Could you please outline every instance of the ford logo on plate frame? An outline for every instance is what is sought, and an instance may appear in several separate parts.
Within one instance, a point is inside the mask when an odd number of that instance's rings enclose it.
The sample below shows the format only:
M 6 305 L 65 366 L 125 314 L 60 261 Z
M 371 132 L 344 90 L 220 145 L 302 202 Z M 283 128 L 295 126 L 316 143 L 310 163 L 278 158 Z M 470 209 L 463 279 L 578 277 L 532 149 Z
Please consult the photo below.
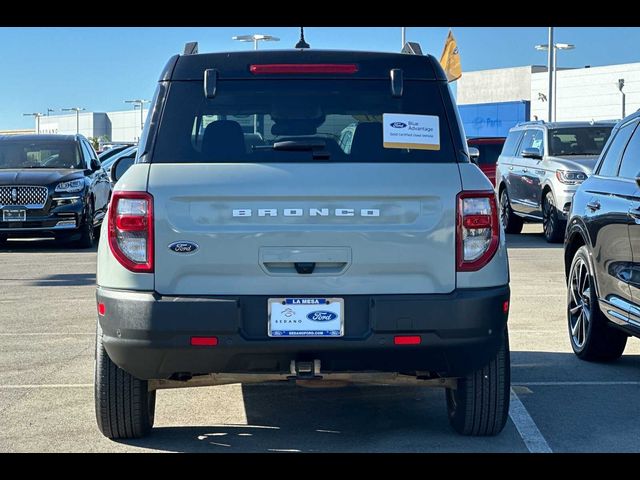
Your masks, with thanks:
M 328 311 L 313 311 L 306 315 L 309 320 L 313 321 L 322 322 L 331 321 L 337 319 L 338 315 L 332 312 Z
M 168 247 L 170 250 L 176 253 L 185 254 L 193 253 L 199 249 L 199 246 L 195 242 L 187 241 L 178 241 L 171 243 Z

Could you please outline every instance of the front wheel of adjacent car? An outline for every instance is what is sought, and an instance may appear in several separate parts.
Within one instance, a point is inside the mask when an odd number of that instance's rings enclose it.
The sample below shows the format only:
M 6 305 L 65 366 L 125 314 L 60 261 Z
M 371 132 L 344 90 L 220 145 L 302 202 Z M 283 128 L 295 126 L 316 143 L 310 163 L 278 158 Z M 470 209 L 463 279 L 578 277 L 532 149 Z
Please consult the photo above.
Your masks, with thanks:
M 591 361 L 612 361 L 618 359 L 622 354 L 625 348 L 627 340 L 627 335 L 607 324 L 607 321 L 599 308 L 595 285 L 595 281 L 588 257 L 589 253 L 586 246 L 581 246 L 575 254 L 570 268 L 568 288 L 567 313 L 569 335 L 572 348 L 575 354 L 581 359 Z
M 485 366 L 458 380 L 457 389 L 446 389 L 447 408 L 450 424 L 460 434 L 472 436 L 492 436 L 502 432 L 508 416 L 510 395 L 510 358 L 508 332 L 505 327 L 502 343 L 494 358 Z
M 102 338 L 102 331 L 98 325 L 96 340 L 96 354 L 94 384 L 95 410 L 98 427 L 102 434 L 110 439 L 125 439 L 140 438 L 148 435 L 152 428 L 154 423 L 156 392 L 149 390 L 147 381 L 136 378 L 120 368 L 110 359 L 103 345 Z
M 548 243 L 560 243 L 564 238 L 566 223 L 559 218 L 555 200 L 552 192 L 548 191 L 545 195 L 542 202 L 543 226 L 543 230 L 545 238 Z
M 515 214 L 511 208 L 510 201 L 506 187 L 500 193 L 500 220 L 506 234 L 518 234 L 522 231 L 523 225 L 523 219 Z

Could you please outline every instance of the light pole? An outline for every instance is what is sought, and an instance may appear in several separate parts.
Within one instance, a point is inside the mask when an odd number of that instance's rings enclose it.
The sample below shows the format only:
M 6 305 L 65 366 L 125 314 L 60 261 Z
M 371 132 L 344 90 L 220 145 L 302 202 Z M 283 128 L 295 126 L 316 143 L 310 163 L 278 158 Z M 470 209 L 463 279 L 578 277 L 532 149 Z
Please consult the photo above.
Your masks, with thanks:
M 47 114 L 46 114 L 48 117 L 51 112 L 55 112 L 55 110 L 51 108 L 47 108 Z
M 125 100 L 125 103 L 132 104 L 134 104 L 134 111 L 137 105 L 140 109 L 140 117 L 141 123 L 140 122 L 141 133 L 144 128 L 144 117 L 143 112 L 144 108 L 143 107 L 145 103 L 151 103 L 147 100 L 139 99 L 135 99 L 133 100 Z
M 274 36 L 261 34 L 253 34 L 251 35 L 245 35 L 233 36 L 232 39 L 243 42 L 253 42 L 254 46 L 254 50 L 258 50 L 258 41 L 279 41 L 280 39 Z
M 549 121 L 556 121 L 557 87 L 557 50 L 570 50 L 575 49 L 575 45 L 564 43 L 554 43 L 556 44 L 551 43 L 547 44 L 537 45 L 535 46 L 536 50 L 553 52 L 553 55 L 549 55 L 551 58 L 550 80 L 549 111 Z M 554 48 L 549 50 L 549 44 L 554 44 Z M 550 37 L 552 37 L 551 33 Z
M 406 43 L 406 27 L 401 27 L 401 43 L 402 41 L 401 49 L 403 49 Z
M 76 113 L 76 133 L 79 134 L 79 115 L 80 111 L 84 111 L 86 109 L 79 107 L 73 107 L 71 108 L 64 108 L 60 110 L 63 111 L 75 111 Z
M 618 79 L 617 85 L 621 94 L 622 104 L 622 118 L 625 118 L 626 114 L 625 113 L 625 98 L 626 96 L 623 90 L 625 82 L 623 78 L 619 79 Z
M 40 117 L 44 116 L 43 114 L 39 113 L 24 113 L 23 116 L 31 116 L 35 117 L 36 121 L 36 133 L 39 134 L 40 134 L 40 120 L 39 122 Z

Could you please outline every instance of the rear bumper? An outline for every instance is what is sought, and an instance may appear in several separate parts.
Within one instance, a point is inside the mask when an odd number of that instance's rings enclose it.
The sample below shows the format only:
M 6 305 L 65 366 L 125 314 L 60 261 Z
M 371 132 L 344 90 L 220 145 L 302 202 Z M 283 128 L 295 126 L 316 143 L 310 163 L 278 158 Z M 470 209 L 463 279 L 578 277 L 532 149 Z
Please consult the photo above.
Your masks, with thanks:
M 420 295 L 344 295 L 345 335 L 341 338 L 268 338 L 267 333 L 267 296 L 169 297 L 150 292 L 135 292 L 97 288 L 97 301 L 105 305 L 105 314 L 98 317 L 103 333 L 103 342 L 109 356 L 116 364 L 136 377 L 144 379 L 166 379 L 178 373 L 198 374 L 219 373 L 288 373 L 292 360 L 305 361 L 320 360 L 323 372 L 395 372 L 411 374 L 416 371 L 430 371 L 446 376 L 462 376 L 483 366 L 495 355 L 503 336 L 508 316 L 503 307 L 510 294 L 509 285 L 482 289 L 459 289 L 450 294 Z M 190 336 L 217 336 L 219 345 L 212 347 L 190 346 Z M 421 345 L 394 345 L 394 336 L 401 334 L 421 336 Z

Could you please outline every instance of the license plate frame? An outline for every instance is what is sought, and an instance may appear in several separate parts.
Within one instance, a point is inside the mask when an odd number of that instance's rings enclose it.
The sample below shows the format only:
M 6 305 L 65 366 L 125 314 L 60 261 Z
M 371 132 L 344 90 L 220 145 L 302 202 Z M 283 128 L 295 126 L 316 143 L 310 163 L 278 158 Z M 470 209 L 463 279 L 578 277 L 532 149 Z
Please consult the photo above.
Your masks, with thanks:
M 270 338 L 339 338 L 344 336 L 344 299 L 336 297 L 280 297 L 267 299 L 268 318 L 267 333 Z
M 2 209 L 2 222 L 22 222 L 26 221 L 26 209 L 17 209 L 14 208 L 10 209 Z

